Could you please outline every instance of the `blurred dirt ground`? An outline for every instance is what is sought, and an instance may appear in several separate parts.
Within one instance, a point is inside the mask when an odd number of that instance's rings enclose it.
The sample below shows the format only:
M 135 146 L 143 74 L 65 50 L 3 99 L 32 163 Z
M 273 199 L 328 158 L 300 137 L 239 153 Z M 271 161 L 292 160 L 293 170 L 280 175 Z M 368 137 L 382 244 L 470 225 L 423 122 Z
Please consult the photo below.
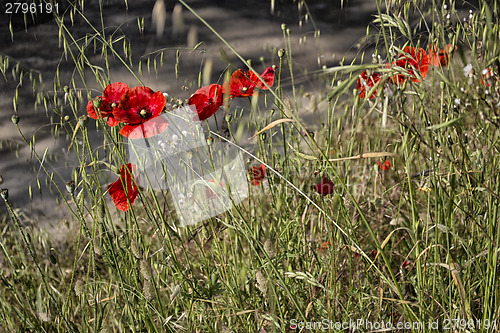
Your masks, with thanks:
M 319 38 L 314 38 L 313 20 L 304 20 L 305 8 L 300 11 L 292 1 L 277 1 L 272 14 L 269 0 L 249 1 L 218 0 L 214 1 L 195 0 L 187 2 L 224 38 L 246 59 L 251 59 L 258 71 L 278 62 L 277 50 L 284 47 L 282 22 L 290 29 L 295 83 L 305 91 L 320 92 L 326 89 L 325 81 L 315 81 L 313 76 L 306 75 L 327 66 L 337 65 L 344 55 L 349 61 L 357 56 L 356 44 L 365 34 L 366 28 L 376 10 L 375 1 L 344 1 L 344 8 L 340 10 L 340 1 L 307 1 L 316 27 L 321 33 Z M 205 26 L 192 14 L 183 9 L 184 29 L 173 38 L 171 15 L 176 2 L 166 1 L 167 20 L 163 37 L 158 39 L 151 25 L 151 14 L 155 0 L 128 0 L 128 9 L 122 1 L 104 1 L 103 20 L 108 35 L 114 32 L 125 35 L 132 45 L 135 72 L 139 59 L 159 49 L 166 49 L 164 64 L 157 73 L 144 71 L 141 81 L 155 90 L 160 90 L 178 98 L 185 99 L 195 90 L 200 69 L 210 59 L 213 65 L 211 82 L 222 81 L 221 73 L 230 65 L 242 66 L 241 61 Z M 21 138 L 10 118 L 14 113 L 13 100 L 17 83 L 9 74 L 0 78 L 0 174 L 3 181 L 0 187 L 9 189 L 10 199 L 26 224 L 40 225 L 49 229 L 58 228 L 65 219 L 70 219 L 64 205 L 57 204 L 56 197 L 61 197 L 53 187 L 51 191 L 45 184 L 46 175 Z M 59 43 L 58 29 L 54 21 L 40 19 L 37 23 L 24 26 L 24 21 L 14 16 L 14 35 L 11 39 L 5 14 L 0 21 L 0 53 L 20 63 L 23 67 L 41 74 L 44 84 L 37 88 L 49 93 L 54 89 L 53 81 L 59 63 L 61 83 L 69 85 L 73 76 L 80 87 L 84 88 L 72 62 L 65 59 Z M 18 112 L 23 133 L 29 140 L 36 132 L 36 150 L 41 157 L 48 148 L 44 166 L 55 173 L 56 182 L 66 196 L 64 185 L 70 178 L 71 171 L 78 163 L 74 155 L 66 153 L 69 143 L 67 139 L 53 136 L 48 125 L 51 114 L 45 112 L 43 106 L 35 110 L 32 85 L 26 78 L 19 90 Z M 132 86 L 141 84 L 116 60 L 111 59 L 111 81 L 123 81 Z M 85 14 L 96 27 L 101 30 L 98 1 L 86 1 Z M 65 21 L 74 37 L 82 37 L 93 31 L 82 19 L 77 18 L 73 25 Z M 195 51 L 187 49 L 187 32 L 197 30 L 197 41 L 204 43 Z M 94 97 L 101 90 L 90 71 L 84 75 Z M 300 114 L 309 122 L 319 121 L 310 108 L 304 107 Z M 89 49 L 87 55 L 94 64 L 103 64 L 99 51 L 95 54 Z M 142 34 L 138 28 L 137 17 L 144 18 L 145 29 Z M 284 87 L 290 87 L 290 77 L 283 77 Z M 7 211 L 2 201 L 0 205 L 0 216 Z M 85 114 L 85 106 L 82 102 L 79 115 Z M 64 111 L 76 122 L 69 109 Z M 91 139 L 99 145 L 99 136 Z M 33 199 L 28 195 L 31 184 Z M 174 70 L 178 61 L 178 77 Z M 38 191 L 37 178 L 42 186 Z M 182 86 L 191 87 L 187 92 Z M 121 44 L 116 46 L 118 50 L 122 49 Z M 175 56 L 180 49 L 180 58 Z

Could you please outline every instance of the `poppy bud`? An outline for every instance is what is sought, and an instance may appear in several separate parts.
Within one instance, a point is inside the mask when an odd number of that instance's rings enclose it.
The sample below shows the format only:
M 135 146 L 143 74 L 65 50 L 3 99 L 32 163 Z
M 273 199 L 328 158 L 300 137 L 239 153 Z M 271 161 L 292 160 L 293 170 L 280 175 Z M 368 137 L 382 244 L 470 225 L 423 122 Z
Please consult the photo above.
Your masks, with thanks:
M 283 24 L 281 26 L 282 30 L 286 30 L 287 27 L 285 23 L 281 23 Z
M 5 200 L 9 199 L 8 198 L 8 189 L 1 189 L 0 192 L 1 197 Z
M 13 123 L 17 125 L 19 122 L 19 116 L 17 115 L 12 115 L 11 119 Z
M 282 48 L 278 50 L 278 56 L 280 59 L 284 57 L 285 55 L 285 49 Z
M 64 92 L 67 93 L 69 92 L 69 88 L 66 84 L 63 88 Z
M 76 187 L 76 185 L 74 181 L 70 181 L 66 183 L 66 188 L 68 192 L 72 195 L 73 195 Z
M 232 115 L 233 114 L 227 114 L 225 117 L 226 122 L 229 124 L 231 123 L 233 118 Z
M 101 107 L 102 103 L 102 97 L 100 96 L 95 97 L 92 101 L 92 103 L 95 109 L 99 109 Z
M 50 262 L 54 265 L 56 265 L 58 261 L 58 255 L 56 250 L 54 249 L 56 248 L 50 248 L 49 257 Z
M 65 120 L 63 121 L 67 121 L 66 122 L 70 120 L 70 118 L 67 114 L 63 119 Z
M 80 126 L 84 126 L 88 123 L 89 117 L 86 115 L 83 116 L 79 118 L 79 122 Z
M 211 136 L 207 138 L 207 143 L 208 145 L 212 145 L 214 140 L 213 137 L 212 138 Z

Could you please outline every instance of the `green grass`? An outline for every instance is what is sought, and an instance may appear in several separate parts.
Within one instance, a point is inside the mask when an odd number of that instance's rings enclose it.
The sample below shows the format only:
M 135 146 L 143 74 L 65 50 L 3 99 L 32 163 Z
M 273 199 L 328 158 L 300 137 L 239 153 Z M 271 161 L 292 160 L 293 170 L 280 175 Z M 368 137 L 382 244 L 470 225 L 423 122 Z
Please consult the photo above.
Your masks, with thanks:
M 62 93 L 39 92 L 37 103 L 48 107 L 54 134 L 68 137 L 80 163 L 73 173 L 76 189 L 70 196 L 60 184 L 72 179 L 56 180 L 42 162 L 41 166 L 72 213 L 74 238 L 56 245 L 44 231 L 24 228 L 6 192 L 2 192 L 11 218 L 3 218 L 0 242 L 0 325 L 2 331 L 155 332 L 171 331 L 202 332 L 289 332 L 292 319 L 296 323 L 329 321 L 412 322 L 414 331 L 430 331 L 436 321 L 440 330 L 454 323 L 458 329 L 481 332 L 499 331 L 492 322 L 500 317 L 499 277 L 498 273 L 500 185 L 500 84 L 493 77 L 482 83 L 481 71 L 485 68 L 499 71 L 500 33 L 497 4 L 490 8 L 484 0 L 472 13 L 455 11 L 453 2 L 446 8 L 434 2 L 392 2 L 379 5 L 379 15 L 367 33 L 366 54 L 381 54 L 371 62 L 362 50 L 357 62 L 316 72 L 314 78 L 329 85 L 329 91 L 314 96 L 326 111 L 325 122 L 307 125 L 301 121 L 300 104 L 302 91 L 296 86 L 286 92 L 280 79 L 301 76 L 293 67 L 293 50 L 287 45 L 288 31 L 284 26 L 285 52 L 280 54 L 275 85 L 260 97 L 261 103 L 248 102 L 242 111 L 231 107 L 231 133 L 258 131 L 278 118 L 292 118 L 294 122 L 282 123 L 259 135 L 251 155 L 243 155 L 252 163 L 266 163 L 268 176 L 263 185 L 250 188 L 250 197 L 232 210 L 195 225 L 179 229 L 169 194 L 158 191 L 141 191 L 133 209 L 126 213 L 115 210 L 102 179 L 103 172 L 116 171 L 128 160 L 123 138 L 100 119 L 96 128 L 107 149 L 90 145 L 88 119 L 82 118 L 89 95 L 81 94 L 91 77 L 82 74 L 90 69 L 103 88 L 110 82 L 110 63 L 121 63 L 140 84 L 141 74 L 131 52 L 122 58 L 121 42 L 126 50 L 134 48 L 121 34 L 88 24 L 92 32 L 79 39 L 72 35 L 69 19 L 58 20 L 65 56 L 74 61 L 76 78 L 66 86 L 55 75 L 54 90 Z M 391 86 L 392 92 L 380 88 L 375 100 L 360 99 L 352 87 L 363 68 L 389 75 L 392 70 L 384 68 L 406 44 L 427 48 L 431 44 L 459 46 L 447 68 L 431 67 L 425 80 L 417 83 L 407 80 L 403 87 Z M 31 73 L 28 69 L 8 63 L 2 55 L 2 74 L 13 81 Z M 336 184 L 335 193 L 324 197 L 314 192 L 313 185 L 325 174 Z M 157 52 L 140 62 L 150 71 L 162 67 Z M 105 55 L 103 63 L 93 63 L 89 57 L 95 42 Z M 40 161 L 44 159 L 34 151 L 35 140 L 19 134 Z M 465 78 L 462 68 L 471 62 L 476 74 Z M 344 158 L 380 151 L 380 158 Z M 376 163 L 388 158 L 393 166 L 384 172 Z M 70 11 L 77 17 L 86 19 L 77 3 Z M 68 120 L 61 111 L 63 104 L 73 110 Z M 30 74 L 33 84 L 40 81 Z M 370 331 L 365 325 L 357 330 Z

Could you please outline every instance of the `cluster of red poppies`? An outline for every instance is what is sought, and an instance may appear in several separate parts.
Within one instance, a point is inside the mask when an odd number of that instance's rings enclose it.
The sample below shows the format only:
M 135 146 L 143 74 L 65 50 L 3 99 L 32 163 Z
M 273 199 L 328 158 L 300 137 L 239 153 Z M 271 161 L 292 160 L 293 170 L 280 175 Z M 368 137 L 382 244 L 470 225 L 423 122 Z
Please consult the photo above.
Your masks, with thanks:
M 87 112 L 90 118 L 96 119 L 107 118 L 107 124 L 112 127 L 117 126 L 120 122 L 125 124 L 122 128 L 119 133 L 124 136 L 133 139 L 150 137 L 162 132 L 168 127 L 168 123 L 163 117 L 158 117 L 165 108 L 165 98 L 161 92 L 155 92 L 150 88 L 143 86 L 131 88 L 126 84 L 121 82 L 115 82 L 107 86 L 104 90 L 101 96 L 98 96 L 88 102 L 87 107 Z M 118 210 L 127 211 L 131 205 L 135 202 L 138 194 L 138 188 L 134 180 L 133 174 L 135 170 L 135 165 L 128 163 L 120 167 L 120 176 L 118 180 L 108 186 L 108 192 Z
M 414 82 L 419 82 L 425 78 L 429 69 L 429 65 L 442 67 L 447 66 L 451 58 L 453 51 L 457 49 L 449 44 L 443 49 L 439 49 L 432 45 L 428 53 L 422 48 L 415 48 L 407 45 L 397 56 L 396 60 L 391 63 L 386 64 L 387 69 L 398 67 L 405 69 L 405 73 L 399 73 L 393 76 L 387 77 L 387 82 L 392 84 L 401 85 L 408 79 Z M 357 87 L 360 98 L 365 98 L 372 89 L 382 81 L 383 77 L 380 73 L 374 73 L 370 75 L 364 70 L 359 76 L 357 82 Z M 376 97 L 378 91 L 373 91 L 368 98 L 371 99 Z
M 274 84 L 274 67 L 269 67 L 259 76 L 265 81 L 265 85 L 254 72 L 250 70 L 247 72 L 241 69 L 236 70 L 231 76 L 230 80 L 222 86 L 218 84 L 213 84 L 202 87 L 195 92 L 188 100 L 188 104 L 196 106 L 197 120 L 203 121 L 213 115 L 224 104 L 224 94 L 230 98 L 241 97 L 248 97 L 253 95 L 256 87 L 262 90 L 266 90 Z
M 143 86 L 135 87 L 130 89 L 125 83 L 120 82 L 116 82 L 107 86 L 104 90 L 102 95 L 95 98 L 88 102 L 87 111 L 90 118 L 97 119 L 107 117 L 107 122 L 109 126 L 117 126 L 120 122 L 126 125 L 120 130 L 120 134 L 129 138 L 145 138 L 153 136 L 165 130 L 168 124 L 163 118 L 155 118 L 160 115 L 165 106 L 165 98 L 161 92 L 155 92 L 150 88 Z M 147 122 L 147 126 L 143 125 Z

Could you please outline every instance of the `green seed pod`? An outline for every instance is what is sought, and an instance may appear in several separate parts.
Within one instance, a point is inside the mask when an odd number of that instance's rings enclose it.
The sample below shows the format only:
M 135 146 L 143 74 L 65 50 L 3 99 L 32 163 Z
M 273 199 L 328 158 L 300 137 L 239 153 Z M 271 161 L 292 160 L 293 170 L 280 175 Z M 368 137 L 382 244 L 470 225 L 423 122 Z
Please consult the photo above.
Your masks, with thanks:
M 98 208 L 97 206 L 98 211 L 98 215 L 101 219 L 105 218 L 106 214 L 106 205 L 105 200 L 101 199 L 100 201 L 99 199 Z
M 284 57 L 286 53 L 285 51 L 286 50 L 282 48 L 278 50 L 278 56 L 280 59 Z
M 70 181 L 66 183 L 66 188 L 68 192 L 72 195 L 74 194 L 76 186 L 76 183 L 74 181 Z
M 273 243 L 270 239 L 267 239 L 264 244 L 264 249 L 270 258 L 272 258 L 276 255 Z
M 182 289 L 180 285 L 176 285 L 173 290 L 171 296 L 170 294 L 170 299 L 172 300 L 176 298 L 182 291 Z
M 11 120 L 13 124 L 17 125 L 19 123 L 19 119 L 20 119 L 18 115 L 12 115 Z
M 86 126 L 87 122 L 88 124 L 89 117 L 86 115 L 83 116 L 79 118 L 79 122 L 80 126 L 84 126 L 82 127 Z
M 84 281 L 79 279 L 79 280 L 76 281 L 74 288 L 75 293 L 77 297 L 79 297 L 83 295 L 85 287 Z
M 257 288 L 261 291 L 264 297 L 266 297 L 268 287 L 266 279 L 267 280 L 261 270 L 258 270 L 256 273 Z
M 102 247 L 98 238 L 95 238 L 93 242 L 94 248 L 94 252 L 98 255 L 102 255 L 104 252 L 104 248 Z
M 150 300 L 154 298 L 154 295 L 155 293 L 153 284 L 149 281 L 145 281 L 143 287 L 143 291 L 144 297 L 148 300 Z
M 55 265 L 58 263 L 58 254 L 55 248 L 50 248 L 49 255 L 49 259 L 52 264 Z
M 142 250 L 135 240 L 132 240 L 130 246 L 132 254 L 136 257 L 134 258 L 141 259 L 142 257 Z
M 149 281 L 152 280 L 152 275 L 151 268 L 149 264 L 146 260 L 141 260 L 140 263 L 140 267 L 141 275 L 142 275 L 144 279 Z
M 102 103 L 102 97 L 100 96 L 95 97 L 92 101 L 92 103 L 95 109 L 99 109 L 101 107 Z

